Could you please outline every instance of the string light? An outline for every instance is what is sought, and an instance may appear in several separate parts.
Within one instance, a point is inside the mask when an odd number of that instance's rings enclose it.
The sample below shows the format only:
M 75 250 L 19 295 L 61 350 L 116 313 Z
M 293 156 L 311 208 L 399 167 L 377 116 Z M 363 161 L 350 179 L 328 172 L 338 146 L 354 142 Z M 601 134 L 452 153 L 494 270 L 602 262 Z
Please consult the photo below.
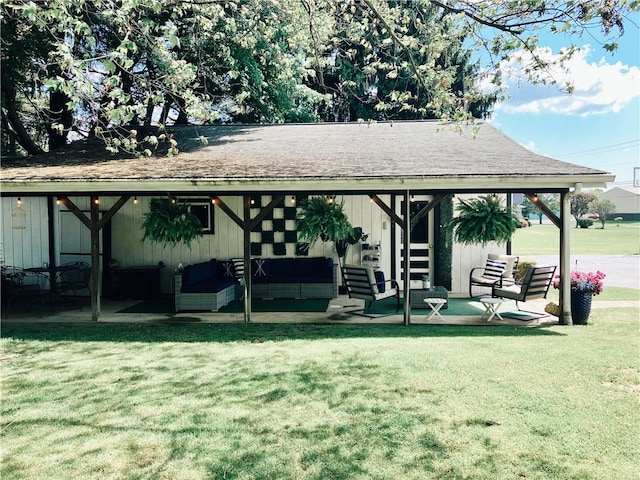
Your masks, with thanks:
M 98 197 L 95 197 L 94 199 L 94 203 L 95 205 L 99 205 L 100 202 Z
M 16 204 L 17 207 L 21 207 L 22 203 L 21 197 L 18 197 Z
M 295 196 L 292 196 L 291 199 L 291 203 L 293 204 L 297 203 L 296 202 Z
M 133 202 L 136 206 L 138 204 L 138 200 L 137 196 L 134 196 Z

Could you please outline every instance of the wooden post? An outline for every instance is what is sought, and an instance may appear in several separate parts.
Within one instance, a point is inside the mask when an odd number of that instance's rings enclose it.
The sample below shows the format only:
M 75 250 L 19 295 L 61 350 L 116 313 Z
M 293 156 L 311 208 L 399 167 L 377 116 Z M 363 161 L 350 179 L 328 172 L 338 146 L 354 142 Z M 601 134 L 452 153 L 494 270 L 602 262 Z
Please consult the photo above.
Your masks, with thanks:
M 92 320 L 97 321 L 100 319 L 101 310 L 100 301 L 100 282 L 101 278 L 100 271 L 100 238 L 99 233 L 104 226 L 128 200 L 130 196 L 121 196 L 112 207 L 100 219 L 99 198 L 96 194 L 90 197 L 90 218 L 87 218 L 85 214 L 72 202 L 66 197 L 60 197 L 59 200 L 68 209 L 90 230 L 91 254 L 91 286 L 90 291 L 92 310 Z
M 243 200 L 243 215 L 244 219 L 243 223 L 244 267 L 245 284 L 244 291 L 244 319 L 245 323 L 249 323 L 251 320 L 251 303 L 252 287 L 251 264 L 251 210 L 251 199 L 250 195 L 244 195 Z
M 97 322 L 100 318 L 101 309 L 100 298 L 100 283 L 101 278 L 100 271 L 100 228 L 99 223 L 100 219 L 99 206 L 99 196 L 91 196 L 90 201 L 90 218 L 91 224 L 90 231 L 91 253 L 91 294 L 92 320 Z
M 571 296 L 570 265 L 570 219 L 571 215 L 570 210 L 570 197 L 568 192 L 564 192 L 560 194 L 561 223 L 560 234 L 560 261 L 559 270 L 560 282 L 559 289 L 560 323 L 566 325 L 572 325 L 570 294 Z
M 411 319 L 411 312 L 409 299 L 410 295 L 410 255 L 411 221 L 410 192 L 408 189 L 405 193 L 404 203 L 405 207 L 403 214 L 403 245 L 404 251 L 403 253 L 404 261 L 403 291 L 404 299 L 403 309 L 404 313 L 404 324 L 409 326 Z

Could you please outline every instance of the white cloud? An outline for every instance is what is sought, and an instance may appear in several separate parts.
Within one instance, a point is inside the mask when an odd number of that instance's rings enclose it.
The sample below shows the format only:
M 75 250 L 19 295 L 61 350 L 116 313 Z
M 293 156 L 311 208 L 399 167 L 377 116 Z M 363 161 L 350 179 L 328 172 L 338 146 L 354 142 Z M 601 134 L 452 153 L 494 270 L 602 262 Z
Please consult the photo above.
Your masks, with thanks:
M 530 55 L 524 52 L 512 55 L 512 60 L 501 64 L 506 92 L 508 99 L 496 106 L 496 109 L 509 113 L 527 113 L 531 114 L 548 113 L 585 116 L 619 111 L 640 94 L 640 69 L 636 66 L 625 65 L 620 62 L 609 64 L 604 57 L 598 62 L 589 62 L 588 58 L 592 49 L 586 45 L 569 60 L 564 62 L 564 69 L 555 66 L 550 73 L 558 85 L 534 85 L 527 81 L 524 66 Z M 549 47 L 538 49 L 537 54 L 549 61 L 559 61 L 561 54 L 554 54 Z M 569 82 L 573 84 L 574 92 L 569 94 L 559 88 Z M 488 81 L 481 87 L 486 91 L 492 90 Z M 516 61 L 519 56 L 524 62 Z

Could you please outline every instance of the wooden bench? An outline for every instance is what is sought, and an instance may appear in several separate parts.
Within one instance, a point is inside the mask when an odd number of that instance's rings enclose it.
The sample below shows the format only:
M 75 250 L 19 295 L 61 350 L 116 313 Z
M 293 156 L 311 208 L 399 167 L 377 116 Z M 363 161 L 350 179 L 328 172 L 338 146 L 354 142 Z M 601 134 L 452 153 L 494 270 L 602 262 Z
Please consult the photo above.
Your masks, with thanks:
M 369 266 L 349 265 L 344 265 L 343 270 L 342 268 L 344 285 L 350 298 L 362 299 L 365 300 L 365 308 L 359 312 L 358 310 L 349 312 L 370 317 L 375 317 L 365 312 L 374 302 L 393 297 L 396 297 L 396 313 L 398 313 L 400 306 L 399 290 L 397 282 L 392 279 L 384 281 L 377 281 L 375 275 L 373 268 Z

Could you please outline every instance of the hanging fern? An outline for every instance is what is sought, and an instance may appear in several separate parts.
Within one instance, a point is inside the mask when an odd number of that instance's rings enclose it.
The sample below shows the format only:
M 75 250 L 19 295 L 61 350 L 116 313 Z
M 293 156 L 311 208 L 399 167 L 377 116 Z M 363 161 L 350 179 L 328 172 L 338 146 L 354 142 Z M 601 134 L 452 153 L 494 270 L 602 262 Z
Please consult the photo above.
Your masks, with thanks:
M 188 248 L 194 239 L 203 235 L 203 227 L 198 217 L 189 210 L 189 204 L 177 200 L 169 196 L 165 198 L 155 198 L 151 199 L 149 212 L 145 213 L 142 228 L 144 231 L 142 242 L 148 239 L 152 242 L 161 243 L 164 247 L 168 244 L 175 246 L 180 243 L 184 243 Z
M 479 244 L 484 247 L 490 242 L 505 243 L 513 237 L 518 225 L 518 219 L 511 209 L 504 207 L 500 198 L 493 196 L 482 196 L 476 199 L 461 200 L 455 209 L 460 212 L 458 217 L 451 220 L 450 225 L 455 228 L 454 239 L 461 244 Z
M 297 214 L 296 220 L 299 239 L 312 245 L 319 239 L 323 241 L 334 241 L 347 240 L 353 233 L 353 229 L 343 209 L 344 202 L 329 201 L 327 197 L 322 196 L 308 199 L 302 205 L 300 210 Z

